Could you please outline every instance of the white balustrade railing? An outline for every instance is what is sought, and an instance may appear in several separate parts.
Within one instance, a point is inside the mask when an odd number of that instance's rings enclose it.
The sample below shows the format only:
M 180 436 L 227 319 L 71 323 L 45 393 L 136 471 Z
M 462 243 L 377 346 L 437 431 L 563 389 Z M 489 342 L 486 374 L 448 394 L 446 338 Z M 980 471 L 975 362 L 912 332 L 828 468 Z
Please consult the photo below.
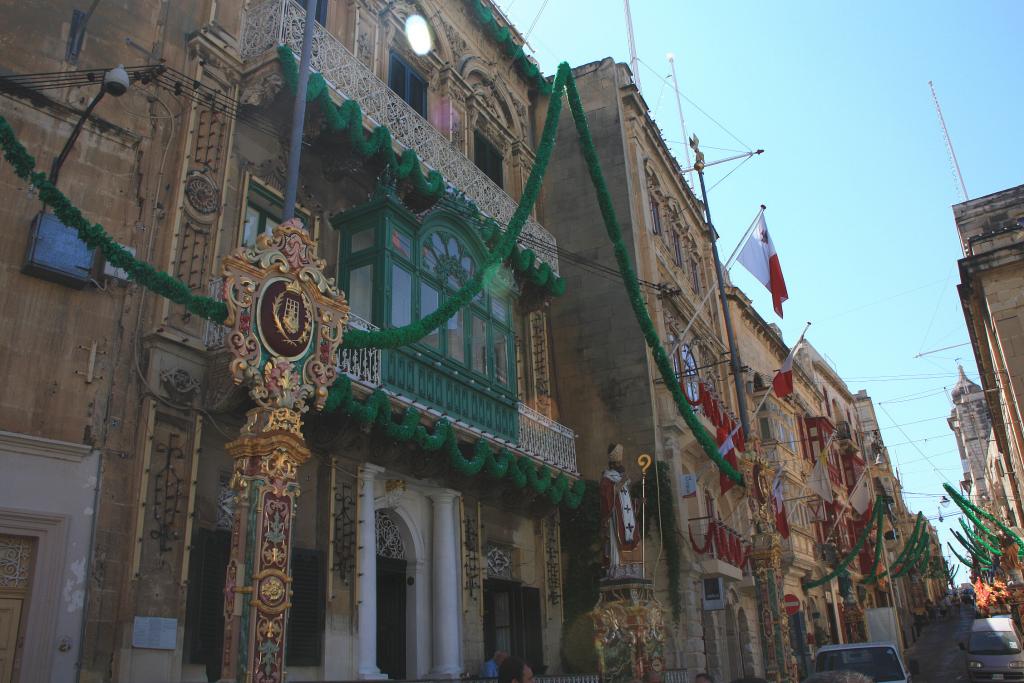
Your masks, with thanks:
M 576 459 L 574 431 L 520 402 L 518 406 L 519 418 L 519 448 L 547 464 L 572 474 L 578 474 Z
M 482 212 L 506 226 L 519 204 L 497 185 L 430 123 L 409 106 L 326 29 L 317 24 L 314 31 L 311 68 L 322 74 L 329 85 L 343 98 L 356 100 L 364 113 L 374 123 L 388 127 L 394 140 L 403 146 L 415 150 L 424 164 L 443 175 L 447 183 L 470 198 Z M 283 43 L 298 54 L 302 44 L 305 19 L 305 9 L 293 0 L 267 0 L 250 7 L 245 16 L 240 49 L 243 60 L 254 59 Z M 536 253 L 538 260 L 545 262 L 557 273 L 558 263 L 555 238 L 535 220 L 527 219 L 519 241 Z
M 381 349 L 371 347 L 355 349 L 348 349 L 343 347 L 340 352 L 338 372 L 345 374 L 351 379 L 373 386 L 379 386 L 381 382 Z M 379 330 L 376 326 L 354 314 L 350 313 L 347 328 L 371 331 Z

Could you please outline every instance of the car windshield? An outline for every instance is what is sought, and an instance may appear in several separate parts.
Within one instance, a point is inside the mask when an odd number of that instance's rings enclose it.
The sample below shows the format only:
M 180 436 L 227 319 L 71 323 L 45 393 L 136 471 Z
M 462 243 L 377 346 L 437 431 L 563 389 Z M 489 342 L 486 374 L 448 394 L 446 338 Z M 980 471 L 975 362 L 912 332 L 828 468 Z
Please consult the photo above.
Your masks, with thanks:
M 1015 633 L 1011 631 L 978 631 L 970 635 L 968 646 L 968 652 L 972 654 L 983 654 L 1004 655 L 1017 654 L 1021 652 L 1021 645 Z
M 896 652 L 890 647 L 871 647 L 869 648 L 856 648 L 819 652 L 816 659 L 816 670 L 820 672 L 825 671 L 852 671 L 861 673 L 871 678 L 877 683 L 888 681 L 900 681 L 906 679 L 903 670 Z

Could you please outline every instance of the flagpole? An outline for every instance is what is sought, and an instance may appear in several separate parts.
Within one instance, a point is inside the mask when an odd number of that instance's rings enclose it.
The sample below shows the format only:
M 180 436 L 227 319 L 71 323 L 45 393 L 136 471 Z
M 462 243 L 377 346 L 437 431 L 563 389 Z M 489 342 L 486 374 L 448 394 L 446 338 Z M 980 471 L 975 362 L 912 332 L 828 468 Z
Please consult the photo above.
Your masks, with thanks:
M 826 540 L 832 536 L 839 524 L 843 513 L 845 513 L 848 508 L 852 507 L 848 496 L 846 501 L 839 513 L 836 521 L 826 538 Z M 857 480 L 851 490 L 851 494 L 857 490 L 861 482 L 868 473 L 868 469 L 866 466 L 861 475 Z
M 707 303 L 715 292 L 714 288 L 708 287 L 704 295 L 695 309 L 694 312 L 683 331 L 679 335 L 679 341 L 673 349 L 671 355 L 673 355 L 686 338 L 687 334 L 702 312 Z M 724 270 L 728 270 L 732 266 L 765 210 L 766 206 L 762 204 L 758 213 L 740 240 L 724 266 Z
M 805 325 L 805 327 L 797 341 L 793 346 L 790 353 L 795 358 L 795 354 L 804 339 L 806 332 L 812 324 L 809 320 Z M 767 390 L 766 392 L 752 414 L 756 416 L 767 400 L 770 395 L 774 392 L 774 388 Z
M 725 324 L 729 346 L 735 388 L 740 420 L 745 436 L 750 435 L 750 431 L 743 384 L 741 359 L 735 340 L 730 311 L 725 289 L 722 264 L 718 252 L 716 235 L 711 216 L 703 170 L 705 165 L 703 154 L 699 149 L 699 141 L 695 135 L 690 138 L 690 144 L 695 153 L 695 168 L 698 172 L 705 212 L 705 216 L 714 259 L 720 299 L 723 311 L 723 320 Z

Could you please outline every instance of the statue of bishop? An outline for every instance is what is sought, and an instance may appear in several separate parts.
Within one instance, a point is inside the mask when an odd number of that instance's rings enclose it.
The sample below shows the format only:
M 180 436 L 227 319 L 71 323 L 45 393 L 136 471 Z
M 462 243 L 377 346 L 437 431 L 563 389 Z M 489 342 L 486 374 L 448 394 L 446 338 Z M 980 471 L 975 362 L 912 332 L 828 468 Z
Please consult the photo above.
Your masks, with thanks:
M 642 560 L 638 549 L 642 532 L 638 522 L 637 505 L 630 492 L 630 483 L 623 465 L 623 445 L 611 444 L 608 450 L 608 468 L 603 472 L 599 487 L 602 525 L 607 532 L 604 561 L 606 569 L 606 579 L 643 579 Z

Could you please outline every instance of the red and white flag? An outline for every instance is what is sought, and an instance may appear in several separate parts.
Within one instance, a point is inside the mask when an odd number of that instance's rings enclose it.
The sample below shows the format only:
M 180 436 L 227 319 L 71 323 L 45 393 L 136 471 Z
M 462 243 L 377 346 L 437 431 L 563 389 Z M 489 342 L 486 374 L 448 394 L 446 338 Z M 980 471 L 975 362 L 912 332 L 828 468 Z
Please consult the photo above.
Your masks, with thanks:
M 773 379 L 772 384 L 775 395 L 780 398 L 786 397 L 794 391 L 793 374 L 793 365 L 794 357 L 799 341 L 790 351 L 783 364 Z
M 768 231 L 763 212 L 758 217 L 756 226 L 739 253 L 738 260 L 771 292 L 775 311 L 779 316 L 783 317 L 782 303 L 788 299 L 788 295 L 778 256 Z
M 716 441 L 720 442 L 718 450 L 720 456 L 735 469 L 738 467 L 738 457 L 736 451 L 736 445 L 734 440 L 737 434 L 742 432 L 741 425 L 737 424 L 734 428 L 729 431 L 731 425 L 727 418 L 726 422 L 722 426 L 718 428 L 718 433 Z M 735 482 L 723 472 L 720 472 L 720 489 L 722 494 L 724 494 L 733 487 Z
M 789 538 L 789 532 L 788 519 L 786 514 L 782 473 L 781 467 L 776 474 L 775 478 L 772 485 L 772 493 L 773 505 L 777 530 L 783 538 Z

